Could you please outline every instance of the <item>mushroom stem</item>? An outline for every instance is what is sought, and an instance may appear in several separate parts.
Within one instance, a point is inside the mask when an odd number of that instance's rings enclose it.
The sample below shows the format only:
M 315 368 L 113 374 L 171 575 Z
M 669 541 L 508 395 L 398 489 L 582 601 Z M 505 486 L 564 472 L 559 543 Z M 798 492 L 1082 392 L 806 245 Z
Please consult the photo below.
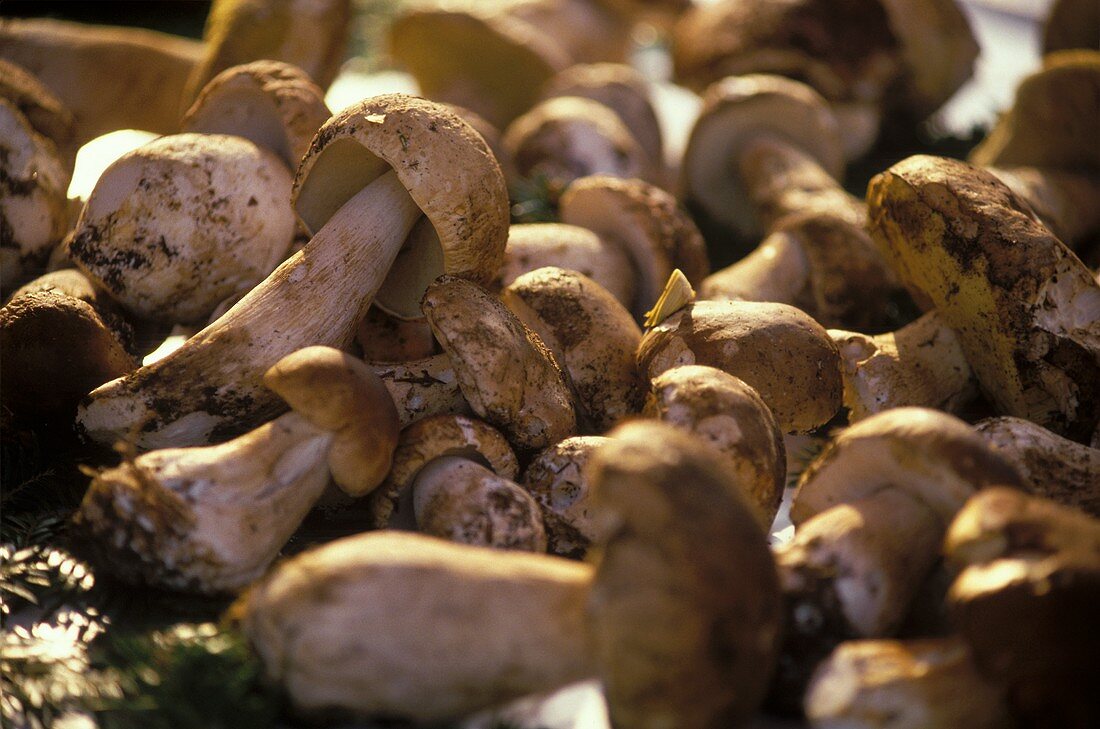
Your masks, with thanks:
M 357 322 L 361 319 L 421 212 L 392 171 L 377 178 L 349 200 L 323 226 L 304 249 L 287 260 L 222 316 L 164 359 L 94 390 L 82 407 L 77 420 L 88 436 L 97 442 L 110 443 L 131 434 L 137 447 L 148 449 L 164 445 L 195 445 L 233 433 L 279 411 L 278 399 L 262 387 L 260 375 L 282 357 L 302 347 L 319 344 L 345 348 L 352 340 Z
M 775 302 L 796 305 L 802 301 L 811 272 L 809 259 L 803 247 L 788 230 L 771 232 L 750 254 L 731 265 L 708 276 L 700 288 L 700 299 L 721 299 Z

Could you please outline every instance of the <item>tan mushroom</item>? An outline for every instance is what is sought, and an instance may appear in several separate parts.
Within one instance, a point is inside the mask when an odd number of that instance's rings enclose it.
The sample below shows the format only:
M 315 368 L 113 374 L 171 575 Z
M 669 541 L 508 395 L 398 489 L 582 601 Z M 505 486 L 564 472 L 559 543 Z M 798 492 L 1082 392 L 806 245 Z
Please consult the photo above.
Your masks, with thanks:
M 371 367 L 384 383 L 397 407 L 402 427 L 433 415 L 468 413 L 470 408 L 462 393 L 454 363 L 445 352 L 417 359 L 398 362 L 370 362 Z
M 592 543 L 599 538 L 597 511 L 593 505 L 591 488 L 587 475 L 587 464 L 597 449 L 609 441 L 604 436 L 573 436 L 558 442 L 539 453 L 526 467 L 521 484 L 541 507 L 550 553 L 572 558 L 582 558 Z
M 74 120 L 71 112 L 58 97 L 29 72 L 17 64 L 0 59 L 0 97 L 9 101 L 23 115 L 38 134 L 52 141 L 65 163 L 66 169 L 71 173 L 77 149 L 73 142 L 74 134 Z
M 1077 250 L 1100 230 L 1100 213 L 1092 202 L 1100 197 L 1100 168 L 1089 171 L 1078 171 L 1033 167 L 1015 167 L 1006 169 L 988 168 L 991 172 L 1015 193 L 1027 202 L 1046 226 L 1071 249 Z

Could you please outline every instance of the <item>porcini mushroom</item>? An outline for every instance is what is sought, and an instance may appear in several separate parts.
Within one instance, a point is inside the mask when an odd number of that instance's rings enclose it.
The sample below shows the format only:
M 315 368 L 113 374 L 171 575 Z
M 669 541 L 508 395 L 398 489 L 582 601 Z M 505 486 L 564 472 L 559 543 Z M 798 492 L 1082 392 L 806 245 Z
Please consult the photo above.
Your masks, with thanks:
M 401 426 L 405 427 L 414 422 L 434 415 L 468 413 L 470 408 L 462 393 L 454 364 L 445 352 L 417 359 L 397 362 L 370 362 L 371 367 L 379 376 L 389 391 L 398 409 Z
M 9 101 L 28 121 L 33 129 L 46 138 L 52 141 L 65 164 L 67 171 L 72 172 L 77 147 L 73 144 L 74 128 L 73 115 L 57 96 L 47 88 L 34 76 L 19 65 L 0 59 L 0 97 Z
M 604 436 L 574 436 L 562 440 L 540 452 L 526 467 L 521 484 L 541 507 L 550 553 L 573 558 L 582 558 L 592 543 L 598 538 L 597 510 L 593 507 L 590 484 L 587 477 L 587 464 L 596 450 L 609 440 Z
M 398 282 L 377 302 L 391 310 L 415 312 L 424 284 L 444 270 L 488 282 L 499 268 L 508 224 L 507 196 L 501 171 L 480 136 L 443 106 L 398 94 L 367 99 L 334 117 L 319 131 L 297 175 L 295 208 L 314 237 L 224 315 L 165 359 L 95 390 L 83 406 L 78 421 L 85 432 L 96 441 L 110 442 L 136 429 L 138 447 L 201 442 L 232 432 L 279 410 L 279 404 L 259 386 L 259 374 L 288 352 L 310 344 L 349 345 L 357 324 L 394 267 Z M 419 238 L 422 245 L 438 240 L 436 247 L 399 255 L 402 244 L 422 213 L 430 220 L 435 236 Z

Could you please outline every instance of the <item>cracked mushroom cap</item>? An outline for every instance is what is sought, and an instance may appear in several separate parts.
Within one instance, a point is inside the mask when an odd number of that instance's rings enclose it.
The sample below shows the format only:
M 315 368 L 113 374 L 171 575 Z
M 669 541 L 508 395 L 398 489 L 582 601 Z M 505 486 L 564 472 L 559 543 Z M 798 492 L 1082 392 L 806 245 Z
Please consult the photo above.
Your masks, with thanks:
M 502 13 L 479 12 L 472 3 L 468 8 L 415 8 L 400 14 L 389 29 L 390 54 L 415 77 L 424 95 L 471 109 L 501 129 L 536 103 L 543 84 L 556 73 L 570 65 L 571 59 L 559 43 L 531 25 Z
M 501 267 L 509 222 L 508 195 L 501 169 L 481 136 L 446 106 L 398 93 L 374 97 L 354 105 L 333 117 L 320 129 L 296 174 L 293 205 L 306 229 L 315 234 L 341 206 L 379 176 L 392 169 L 428 220 L 415 226 L 373 303 L 393 315 L 405 318 L 420 317 L 419 301 L 428 284 L 443 272 L 485 284 L 490 283 Z
M 0 58 L 0 98 L 7 100 L 25 117 L 35 131 L 53 142 L 64 159 L 67 170 L 71 171 L 76 150 L 74 144 L 74 117 L 56 95 L 45 86 L 33 75 L 22 67 Z
M 806 432 L 824 424 L 834 417 L 841 405 L 842 389 L 839 353 L 823 327 L 799 309 L 784 304 L 730 301 L 699 301 L 687 305 L 646 332 L 638 351 L 638 364 L 643 374 L 651 379 L 674 367 L 695 364 L 715 367 L 739 378 L 758 392 L 770 409 L 783 432 Z
M 1015 469 L 1004 459 L 970 426 L 955 416 L 928 408 L 900 407 L 875 414 L 843 430 L 803 472 L 791 509 L 791 520 L 799 526 L 813 516 L 839 504 L 851 503 L 884 489 L 898 488 L 930 508 L 946 524 L 976 490 L 995 485 L 1021 487 L 1021 480 Z
M 591 544 L 599 538 L 597 511 L 593 506 L 590 485 L 587 476 L 587 464 L 597 449 L 607 442 L 608 438 L 601 436 L 573 436 L 558 442 L 539 453 L 528 465 L 523 475 L 522 486 L 541 507 L 550 553 L 578 559 L 583 557 Z
M 546 345 L 496 298 L 474 283 L 452 276 L 442 276 L 429 286 L 424 296 L 422 307 L 437 340 L 453 361 L 462 393 L 475 413 L 502 430 L 516 447 L 526 450 L 542 448 L 574 433 L 576 426 L 576 414 L 566 377 Z
M 782 435 L 774 417 L 758 393 L 738 378 L 712 367 L 689 365 L 669 369 L 653 379 L 643 414 L 676 426 L 712 444 L 727 457 L 727 467 L 744 490 L 744 495 L 756 508 L 764 529 L 770 527 L 778 511 L 786 481 L 786 452 Z
M 515 480 L 519 471 L 518 463 L 514 452 L 503 434 L 482 420 L 459 414 L 442 414 L 418 420 L 402 430 L 394 453 L 392 466 L 382 486 L 371 494 L 368 507 L 373 526 L 381 529 L 397 524 L 411 525 L 413 517 L 409 514 L 409 488 L 419 472 L 434 459 L 447 456 L 459 456 L 479 462 L 487 463 L 494 473 L 506 479 Z
M 501 297 L 505 305 L 531 330 L 537 334 L 567 372 L 575 393 L 580 419 L 596 432 L 603 432 L 641 409 L 644 393 L 644 384 L 634 357 L 643 335 L 628 311 L 606 289 L 582 274 L 556 267 L 545 267 L 520 276 L 501 292 Z
M 295 170 L 308 149 L 314 135 L 331 114 L 324 100 L 324 92 L 300 69 L 287 63 L 263 60 L 232 67 L 222 72 L 209 81 L 183 118 L 181 125 L 183 132 L 238 135 L 273 152 L 282 159 L 290 170 Z
M 699 285 L 709 272 L 709 262 L 704 240 L 696 225 L 671 194 L 642 180 L 596 175 L 575 180 L 566 190 L 558 204 L 562 222 L 593 230 L 602 238 L 616 243 L 628 252 L 637 275 L 637 291 L 630 309 L 637 319 L 643 318 L 645 313 L 656 301 L 673 270 L 679 268 L 693 285 Z
M 841 180 L 844 170 L 844 156 L 839 127 L 825 100 L 807 84 L 778 76 L 760 74 L 727 77 L 710 86 L 704 94 L 702 110 L 690 134 L 682 163 L 680 184 L 682 197 L 697 204 L 714 220 L 747 236 L 759 230 L 752 201 L 738 173 L 739 157 L 749 142 L 763 135 L 779 138 L 799 148 L 816 160 L 834 179 Z
M 398 414 L 388 391 L 376 373 L 363 361 L 330 347 L 314 346 L 299 350 L 283 358 L 263 375 L 264 384 L 287 402 L 293 410 L 317 427 L 336 434 L 327 456 L 329 469 L 337 485 L 351 496 L 363 496 L 381 484 L 390 468 L 399 433 Z
M 715 450 L 675 427 L 651 421 L 637 421 L 617 428 L 589 461 L 588 472 L 604 538 L 587 609 L 613 725 L 642 729 L 735 726 L 754 714 L 764 697 L 778 650 L 781 606 L 778 579 L 765 532 L 721 456 Z
M 868 188 L 869 226 L 875 244 L 906 287 L 934 305 L 942 319 L 956 334 L 984 394 L 1002 414 L 1027 418 L 1075 440 L 1087 442 L 1100 425 L 1100 290 L 1089 269 L 1039 222 L 1029 206 L 990 173 L 956 160 L 914 155 L 872 179 Z
M 1064 50 L 1044 57 L 1042 69 L 1024 79 L 1017 89 L 1013 106 L 999 121 L 983 142 L 974 149 L 969 158 L 975 164 L 985 166 L 1029 166 L 1091 170 L 1100 169 L 1100 149 L 1096 142 L 1100 131 L 1100 50 Z
M 193 322 L 206 319 L 220 302 L 261 282 L 287 255 L 296 228 L 290 203 L 291 175 L 276 155 L 239 136 L 180 134 L 159 138 L 122 156 L 102 174 L 90 196 L 68 248 L 71 260 L 128 311 L 141 317 L 168 322 Z

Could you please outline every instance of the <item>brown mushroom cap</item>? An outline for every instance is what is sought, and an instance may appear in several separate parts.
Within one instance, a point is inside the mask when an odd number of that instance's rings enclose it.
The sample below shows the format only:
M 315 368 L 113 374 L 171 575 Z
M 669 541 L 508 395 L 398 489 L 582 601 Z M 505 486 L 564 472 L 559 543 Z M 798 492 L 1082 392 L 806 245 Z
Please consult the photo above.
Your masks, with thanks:
M 583 557 L 590 544 L 598 538 L 597 515 L 592 503 L 590 486 L 586 473 L 588 463 L 591 457 L 608 439 L 602 436 L 573 436 L 558 442 L 539 453 L 528 465 L 523 475 L 522 486 L 541 506 L 548 542 L 548 548 L 551 553 L 574 558 Z
M 602 510 L 606 533 L 587 609 L 613 725 L 635 728 L 734 726 L 755 712 L 763 698 L 775 660 L 781 610 L 778 581 L 764 530 L 718 452 L 674 427 L 648 420 L 622 425 L 594 455 L 588 467 L 597 507 Z
M 617 243 L 628 252 L 637 273 L 637 291 L 630 311 L 639 319 L 655 303 L 673 270 L 679 267 L 692 284 L 698 285 L 709 272 L 709 263 L 703 237 L 689 215 L 680 208 L 674 197 L 662 189 L 641 180 L 598 175 L 578 179 L 567 188 L 558 205 L 562 222 L 592 230 L 605 239 Z
M 0 59 L 0 97 L 9 101 L 19 110 L 37 132 L 54 143 L 71 172 L 75 150 L 73 143 L 74 129 L 73 116 L 56 95 L 25 69 L 4 59 Z
M 765 530 L 771 526 L 779 507 L 786 481 L 786 453 L 782 436 L 774 417 L 758 393 L 738 378 L 712 367 L 684 366 L 671 368 L 653 379 L 643 414 L 676 426 L 712 444 L 727 457 L 727 469 L 734 474 L 747 499 L 755 507 Z
M 801 310 L 784 304 L 724 301 L 700 301 L 686 306 L 649 330 L 643 337 L 638 353 L 639 369 L 651 379 L 672 367 L 695 364 L 713 366 L 738 377 L 758 392 L 770 409 L 783 432 L 806 432 L 829 421 L 840 408 L 842 393 L 839 359 L 836 347 L 823 328 Z
M 370 98 L 337 114 L 320 129 L 298 170 L 294 191 L 295 209 L 308 230 L 316 232 L 344 203 L 391 167 L 431 224 L 418 227 L 424 235 L 411 235 L 375 300 L 377 305 L 396 315 L 419 317 L 417 304 L 428 283 L 444 271 L 488 285 L 501 266 L 509 221 L 507 189 L 500 168 L 482 137 L 445 106 L 421 99 L 395 94 Z
M 284 62 L 263 60 L 229 68 L 210 80 L 184 115 L 181 125 L 183 132 L 238 135 L 272 151 L 294 171 L 307 151 L 314 135 L 331 114 L 324 100 L 324 92 L 299 68 Z
M 401 512 L 408 510 L 401 497 L 423 467 L 436 458 L 456 455 L 487 463 L 497 475 L 515 481 L 519 468 L 515 454 L 503 435 L 484 421 L 463 415 L 437 415 L 417 421 L 402 430 L 394 453 L 392 466 L 382 486 L 371 494 L 369 503 L 372 525 L 378 528 L 386 528 L 395 520 L 410 522 L 412 517 Z
M 503 430 L 517 447 L 525 449 L 542 448 L 573 433 L 577 424 L 571 394 L 563 373 L 542 340 L 522 324 L 500 301 L 472 282 L 452 276 L 442 276 L 429 286 L 424 296 L 422 308 L 437 339 L 454 363 L 461 389 L 467 401 L 477 414 Z
M 992 485 L 1021 486 L 1020 477 L 1008 462 L 997 454 L 973 428 L 954 416 L 927 408 L 901 407 L 878 413 L 847 428 L 837 436 L 803 473 L 791 510 L 791 519 L 797 525 L 837 504 L 850 503 L 886 488 L 900 489 L 932 509 L 945 525 L 976 490 Z
M 389 472 L 398 439 L 398 415 L 394 404 L 381 380 L 365 362 L 330 347 L 306 347 L 283 358 L 263 375 L 264 384 L 281 397 L 311 424 L 337 434 L 328 454 L 328 463 L 334 480 L 348 495 L 361 496 L 376 488 Z
M 737 172 L 740 156 L 747 144 L 763 135 L 777 137 L 806 152 L 835 179 L 841 179 L 844 169 L 844 157 L 839 128 L 824 99 L 807 85 L 787 78 L 768 75 L 730 76 L 710 86 L 703 97 L 703 107 L 689 138 L 681 167 L 681 195 L 698 204 L 719 223 L 748 235 L 758 231 L 751 200 Z
M 1054 0 L 1043 29 L 1042 54 L 1047 56 L 1057 51 L 1072 49 L 1096 49 L 1096 39 L 1100 34 L 1100 7 L 1092 0 Z
M 984 393 L 1001 413 L 1028 418 L 1076 440 L 1087 441 L 1100 424 L 1100 291 L 1090 271 L 1036 219 L 1030 208 L 990 173 L 956 160 L 914 155 L 872 179 L 868 189 L 869 218 L 872 237 L 904 285 L 934 304 L 943 320 L 956 334 Z
M 555 267 L 545 267 L 520 276 L 501 292 L 502 301 L 523 323 L 540 337 L 568 373 L 574 389 L 581 419 L 597 432 L 602 432 L 641 409 L 643 397 L 643 380 L 638 370 L 635 356 L 642 334 L 630 314 L 606 289 L 582 274 Z

